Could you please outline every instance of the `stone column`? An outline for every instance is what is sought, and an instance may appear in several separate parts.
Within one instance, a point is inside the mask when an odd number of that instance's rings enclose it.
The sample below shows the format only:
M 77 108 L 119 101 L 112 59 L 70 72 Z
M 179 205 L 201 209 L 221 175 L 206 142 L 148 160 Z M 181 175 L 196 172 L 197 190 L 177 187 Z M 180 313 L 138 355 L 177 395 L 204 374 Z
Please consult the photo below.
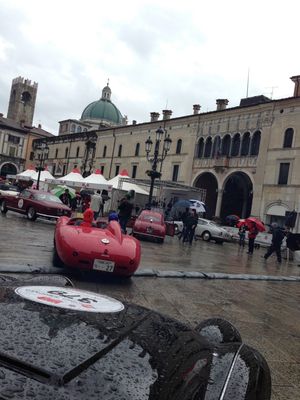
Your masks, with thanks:
M 222 202 L 223 191 L 225 190 L 222 189 L 217 189 L 217 193 L 218 193 L 217 197 L 216 208 L 215 215 L 216 217 L 220 217 L 221 208 Z

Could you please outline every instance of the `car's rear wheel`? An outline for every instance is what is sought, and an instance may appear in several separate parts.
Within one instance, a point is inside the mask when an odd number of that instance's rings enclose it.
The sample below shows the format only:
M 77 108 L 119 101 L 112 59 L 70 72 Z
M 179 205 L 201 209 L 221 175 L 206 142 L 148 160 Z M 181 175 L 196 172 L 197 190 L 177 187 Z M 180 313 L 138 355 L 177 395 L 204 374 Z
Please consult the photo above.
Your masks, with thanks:
M 162 244 L 164 241 L 164 239 L 163 238 L 159 238 L 158 237 L 157 242 Z
M 37 219 L 37 215 L 36 211 L 33 207 L 29 207 L 27 211 L 27 218 L 32 221 L 35 221 Z
M 208 242 L 209 241 L 211 240 L 211 236 L 210 232 L 206 231 L 204 233 L 203 231 L 202 238 L 203 240 Z
M 64 263 L 63 262 L 59 256 L 57 252 L 57 250 L 55 244 L 54 245 L 53 256 L 52 261 L 54 266 L 58 268 L 62 268 L 64 267 Z
M 6 206 L 6 204 L 4 200 L 1 202 L 1 204 L 0 209 L 2 214 L 6 214 L 8 210 Z

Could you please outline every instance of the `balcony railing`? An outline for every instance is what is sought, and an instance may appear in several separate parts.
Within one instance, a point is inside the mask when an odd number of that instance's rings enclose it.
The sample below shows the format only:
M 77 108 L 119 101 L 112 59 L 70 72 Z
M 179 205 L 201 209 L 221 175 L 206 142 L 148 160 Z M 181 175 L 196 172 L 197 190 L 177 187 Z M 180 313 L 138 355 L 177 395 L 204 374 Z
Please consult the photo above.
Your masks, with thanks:
M 201 168 L 220 169 L 234 168 L 257 167 L 257 156 L 237 157 L 233 157 L 231 158 L 222 156 L 217 158 L 203 158 L 199 159 L 195 158 L 194 160 L 193 167 L 203 169 Z

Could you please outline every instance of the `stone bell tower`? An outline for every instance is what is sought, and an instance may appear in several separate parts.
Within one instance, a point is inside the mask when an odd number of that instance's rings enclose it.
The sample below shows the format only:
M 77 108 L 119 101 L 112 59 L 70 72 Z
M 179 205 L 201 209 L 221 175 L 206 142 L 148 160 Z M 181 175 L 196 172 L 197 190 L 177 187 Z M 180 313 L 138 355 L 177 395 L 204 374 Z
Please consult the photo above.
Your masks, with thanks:
M 11 119 L 23 125 L 32 126 L 36 100 L 38 84 L 35 82 L 31 83 L 31 81 L 22 77 L 13 78 L 8 109 L 7 118 Z

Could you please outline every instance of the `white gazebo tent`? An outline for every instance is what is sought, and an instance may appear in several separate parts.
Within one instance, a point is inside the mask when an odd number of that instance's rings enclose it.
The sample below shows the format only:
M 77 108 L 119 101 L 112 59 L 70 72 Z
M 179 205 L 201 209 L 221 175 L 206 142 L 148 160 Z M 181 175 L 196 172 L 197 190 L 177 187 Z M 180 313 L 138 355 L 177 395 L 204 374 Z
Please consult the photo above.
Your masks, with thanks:
M 80 173 L 79 169 L 74 168 L 70 173 L 62 177 L 58 178 L 46 179 L 46 182 L 50 184 L 62 185 L 66 185 L 72 187 L 82 187 L 83 185 L 84 179 Z
M 102 174 L 99 168 L 94 173 L 83 179 L 83 184 L 85 188 L 98 189 L 105 189 L 109 191 L 113 190 L 112 189 L 112 186 L 105 178 Z
M 28 169 L 16 175 L 16 179 L 21 180 L 27 180 L 25 181 L 33 180 L 33 176 L 36 174 L 36 170 L 35 170 L 34 166 L 30 166 Z
M 134 202 L 141 207 L 147 202 L 147 198 L 149 194 L 148 192 L 136 184 L 135 183 L 122 181 L 122 178 L 129 178 L 128 170 L 124 169 L 115 177 L 108 181 L 108 184 L 112 185 L 113 189 L 113 197 L 111 203 L 111 207 L 116 209 L 118 205 L 118 201 L 124 196 L 125 192 L 128 192 L 132 190 L 135 192 L 135 198 Z

